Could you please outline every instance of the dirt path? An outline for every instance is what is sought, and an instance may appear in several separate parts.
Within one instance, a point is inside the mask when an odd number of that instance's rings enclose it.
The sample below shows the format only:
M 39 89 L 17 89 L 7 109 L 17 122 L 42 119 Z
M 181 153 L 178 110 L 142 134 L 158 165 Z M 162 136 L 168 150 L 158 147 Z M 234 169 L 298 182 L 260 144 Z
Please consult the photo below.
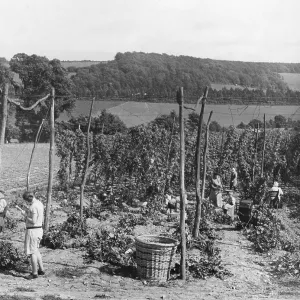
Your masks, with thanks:
M 56 295 L 58 299 L 114 299 L 118 300 L 133 299 L 139 300 L 146 299 L 208 299 L 218 299 L 222 300 L 233 299 L 285 299 L 279 297 L 278 285 L 272 282 L 270 275 L 267 270 L 267 258 L 252 251 L 250 242 L 245 239 L 241 232 L 235 230 L 233 226 L 225 225 L 220 225 L 218 230 L 223 239 L 218 242 L 224 264 L 234 275 L 224 280 L 213 278 L 205 280 L 190 280 L 184 283 L 178 279 L 158 286 L 152 286 L 142 281 L 132 278 L 113 275 L 111 270 L 105 264 L 97 263 L 89 265 L 84 264 L 83 252 L 77 249 L 53 250 L 43 248 L 42 251 L 47 271 L 47 275 L 31 282 L 23 278 L 29 273 L 18 273 L 14 272 L 0 273 L 1 286 L 0 295 L 18 295 L 29 296 L 35 299 L 42 299 L 46 295 Z M 22 246 L 22 236 L 20 232 L 18 236 L 14 236 L 15 242 Z M 287 299 L 300 299 L 298 298 L 287 297 Z

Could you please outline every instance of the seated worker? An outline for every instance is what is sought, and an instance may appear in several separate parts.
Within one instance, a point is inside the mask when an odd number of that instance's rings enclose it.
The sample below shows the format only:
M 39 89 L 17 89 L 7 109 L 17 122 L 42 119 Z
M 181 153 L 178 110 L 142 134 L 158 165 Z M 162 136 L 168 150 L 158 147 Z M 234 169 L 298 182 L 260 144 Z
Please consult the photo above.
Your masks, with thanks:
M 278 192 L 278 202 L 280 202 L 280 199 L 283 194 L 283 192 L 281 188 L 279 186 L 277 181 L 274 181 L 273 186 L 269 191 L 270 197 L 269 202 L 270 200 L 270 205 L 271 207 L 275 207 L 276 204 L 275 203 L 277 199 L 276 198 L 276 194 L 271 192 Z
M 178 199 L 172 196 L 173 192 L 171 189 L 168 189 L 168 190 L 165 196 L 165 204 L 167 207 L 167 212 L 168 210 L 171 214 L 172 210 L 173 210 L 177 211 L 178 207 Z
M 0 233 L 4 231 L 5 224 L 5 220 L 7 213 L 7 208 L 8 208 L 6 200 L 4 198 L 5 192 L 1 190 L 0 191 Z
M 172 212 L 172 209 L 176 211 L 177 212 L 180 207 L 180 196 L 173 197 L 172 195 L 172 191 L 173 190 L 169 189 L 165 196 L 165 203 L 170 213 Z M 185 192 L 184 197 L 185 204 L 188 204 L 187 193 L 186 194 Z
M 233 222 L 234 218 L 234 215 L 236 200 L 233 196 L 233 192 L 231 191 L 228 192 L 228 196 L 225 200 L 223 205 L 223 209 L 224 213 L 230 216 Z

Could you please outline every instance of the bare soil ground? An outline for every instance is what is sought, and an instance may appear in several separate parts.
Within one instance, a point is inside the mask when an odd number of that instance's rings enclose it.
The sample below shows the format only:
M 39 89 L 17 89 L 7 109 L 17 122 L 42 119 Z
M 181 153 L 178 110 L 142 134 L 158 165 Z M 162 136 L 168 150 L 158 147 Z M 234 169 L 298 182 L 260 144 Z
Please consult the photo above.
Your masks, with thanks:
M 86 264 L 84 260 L 84 249 L 75 249 L 53 250 L 46 248 L 41 248 L 46 270 L 46 275 L 30 281 L 24 278 L 30 273 L 30 267 L 16 271 L 8 271 L 0 273 L 0 299 L 14 299 L 18 300 L 39 299 L 48 300 L 71 299 L 140 299 L 186 299 L 218 299 L 222 300 L 233 299 L 300 299 L 300 288 L 299 281 L 288 277 L 277 279 L 271 272 L 270 262 L 278 253 L 273 253 L 269 255 L 261 255 L 254 252 L 249 241 L 243 236 L 242 232 L 238 231 L 231 225 L 217 225 L 216 229 L 222 239 L 218 240 L 218 246 L 221 250 L 222 262 L 230 272 L 234 275 L 223 280 L 214 277 L 203 280 L 197 280 L 190 278 L 185 282 L 178 280 L 171 280 L 165 283 L 154 284 L 135 278 L 131 278 L 127 274 L 115 272 L 113 268 L 106 264 L 97 262 Z M 8 231 L 1 235 L 0 239 L 12 241 L 21 250 L 23 245 L 24 224 L 20 224 L 17 231 L 12 234 Z M 136 234 L 145 234 L 158 233 L 165 230 L 165 227 L 152 226 L 136 228 Z M 54 215 L 54 222 L 61 222 L 66 216 L 58 209 Z

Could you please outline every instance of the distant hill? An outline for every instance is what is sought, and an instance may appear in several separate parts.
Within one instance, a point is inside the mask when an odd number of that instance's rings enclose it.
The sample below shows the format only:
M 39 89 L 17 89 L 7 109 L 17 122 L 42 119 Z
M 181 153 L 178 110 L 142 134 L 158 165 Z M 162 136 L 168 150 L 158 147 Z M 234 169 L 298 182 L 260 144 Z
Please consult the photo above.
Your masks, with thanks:
M 271 63 L 228 61 L 196 58 L 187 56 L 177 56 L 164 54 L 135 52 L 128 52 L 124 53 L 117 53 L 114 60 L 104 63 L 94 64 L 76 70 L 77 74 L 72 77 L 76 87 L 75 93 L 79 96 L 96 96 L 100 98 L 123 97 L 147 102 L 149 98 L 170 98 L 175 99 L 175 92 L 179 86 L 183 86 L 189 101 L 195 101 L 202 93 L 204 86 L 215 86 L 214 98 L 227 97 L 261 97 L 265 96 L 278 97 L 284 97 L 288 89 L 288 85 L 279 73 L 300 73 L 300 63 Z M 238 91 L 227 93 L 222 92 L 222 86 L 228 90 L 233 89 Z M 295 96 L 289 94 L 290 99 Z M 241 90 L 246 89 L 246 94 Z

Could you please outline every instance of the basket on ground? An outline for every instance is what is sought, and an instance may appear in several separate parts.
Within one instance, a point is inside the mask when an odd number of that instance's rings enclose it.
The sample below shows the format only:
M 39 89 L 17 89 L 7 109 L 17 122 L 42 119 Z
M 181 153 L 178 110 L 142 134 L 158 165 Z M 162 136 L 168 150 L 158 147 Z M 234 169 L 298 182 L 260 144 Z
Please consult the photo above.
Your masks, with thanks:
M 141 278 L 158 281 L 166 281 L 169 277 L 171 266 L 172 261 L 178 242 L 174 239 L 162 236 L 152 235 L 144 235 L 136 238 L 136 254 L 137 270 L 138 274 Z

